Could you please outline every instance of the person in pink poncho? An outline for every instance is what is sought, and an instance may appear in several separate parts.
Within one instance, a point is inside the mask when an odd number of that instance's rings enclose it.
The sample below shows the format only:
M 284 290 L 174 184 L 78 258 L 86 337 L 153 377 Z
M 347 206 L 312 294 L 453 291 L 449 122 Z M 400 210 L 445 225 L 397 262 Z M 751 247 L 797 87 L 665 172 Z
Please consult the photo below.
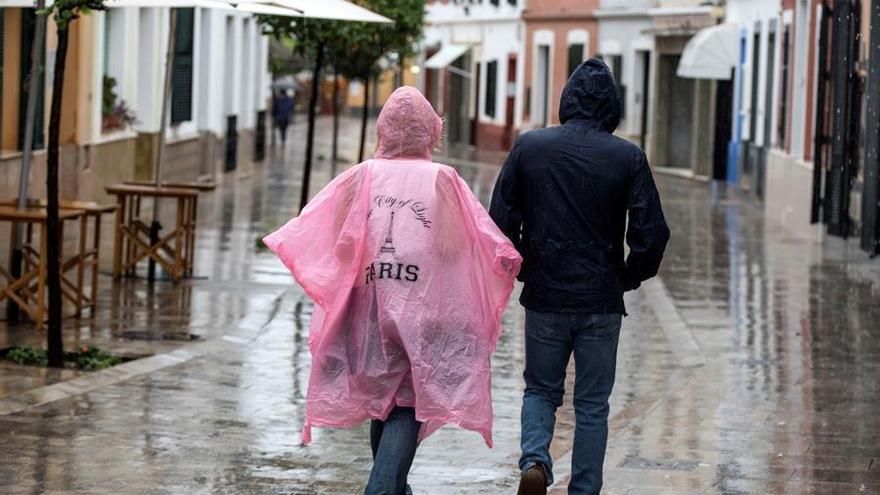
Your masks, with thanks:
M 365 491 L 366 495 L 411 493 L 406 482 L 418 443 L 447 423 L 480 433 L 491 448 L 492 411 L 490 358 L 499 336 L 501 318 L 522 260 L 519 255 L 454 169 L 431 161 L 431 151 L 441 138 L 442 122 L 422 93 L 411 87 L 401 87 L 392 94 L 378 117 L 378 147 L 375 157 L 349 169 L 324 188 L 297 217 L 263 240 L 281 259 L 316 304 L 308 338 L 312 360 L 303 443 L 310 443 L 312 426 L 351 427 L 372 419 L 370 437 L 374 463 Z

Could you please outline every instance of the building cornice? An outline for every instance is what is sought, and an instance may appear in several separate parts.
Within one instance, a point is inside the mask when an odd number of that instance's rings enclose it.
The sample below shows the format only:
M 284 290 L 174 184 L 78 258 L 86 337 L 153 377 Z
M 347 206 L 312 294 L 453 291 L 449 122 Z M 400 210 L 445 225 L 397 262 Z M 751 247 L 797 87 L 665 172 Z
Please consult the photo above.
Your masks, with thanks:
M 597 19 L 631 18 L 649 18 L 650 16 L 649 12 L 650 8 L 630 9 L 632 8 L 614 8 L 610 9 L 602 9 L 596 10 L 594 14 Z
M 543 21 L 561 21 L 584 20 L 595 20 L 596 9 L 559 9 L 551 10 L 531 11 L 527 9 L 523 11 L 522 19 L 528 22 Z
M 710 15 L 715 11 L 717 7 L 711 6 L 696 6 L 694 7 L 664 7 L 648 9 L 648 14 L 652 17 L 677 16 L 708 15 Z
M 487 17 L 462 18 L 458 17 L 451 17 L 436 19 L 425 18 L 425 26 L 442 26 L 466 24 L 508 23 L 521 21 L 520 15 L 511 14 L 511 15 Z

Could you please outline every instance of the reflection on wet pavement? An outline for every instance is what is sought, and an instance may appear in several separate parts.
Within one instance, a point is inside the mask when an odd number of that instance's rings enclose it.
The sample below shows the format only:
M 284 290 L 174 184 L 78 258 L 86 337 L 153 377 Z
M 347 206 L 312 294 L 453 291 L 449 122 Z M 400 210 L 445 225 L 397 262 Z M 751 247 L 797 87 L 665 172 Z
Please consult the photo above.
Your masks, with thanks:
M 658 176 L 673 236 L 660 279 L 627 296 L 631 315 L 624 322 L 612 412 L 605 494 L 880 493 L 880 419 L 880 342 L 877 335 L 879 279 L 873 263 L 842 243 L 817 244 L 788 238 L 776 226 L 767 226 L 755 201 L 720 192 L 707 185 Z M 257 248 L 256 239 L 295 214 L 299 193 L 299 156 L 274 159 L 248 178 L 226 178 L 218 191 L 201 199 L 196 279 L 178 286 L 134 280 L 112 285 L 105 276 L 102 307 L 94 321 L 71 321 L 71 342 L 92 342 L 133 353 L 151 354 L 204 346 L 186 362 L 0 417 L 0 484 L 2 493 L 187 493 L 351 494 L 361 492 L 371 463 L 366 427 L 349 430 L 316 429 L 312 446 L 299 445 L 310 359 L 306 343 L 311 304 L 273 255 Z M 487 449 L 478 435 L 447 427 L 429 439 L 419 450 L 410 480 L 417 494 L 512 494 L 516 488 L 523 346 L 521 309 L 512 301 L 504 318 L 505 331 L 493 360 L 496 449 Z M 573 421 L 570 400 L 561 408 L 553 450 L 559 480 L 553 493 L 565 493 Z M 485 202 L 499 166 L 475 162 L 474 156 L 456 150 L 452 160 Z M 0 396 L 14 397 L 23 388 L 67 378 L 0 364 Z M 328 181 L 327 162 L 319 159 L 315 187 Z M 6 341 L 28 341 L 38 333 L 6 332 Z M 356 134 L 356 125 L 346 121 L 342 136 Z M 295 128 L 292 144 L 301 138 L 302 128 Z M 318 153 L 329 156 L 324 142 Z

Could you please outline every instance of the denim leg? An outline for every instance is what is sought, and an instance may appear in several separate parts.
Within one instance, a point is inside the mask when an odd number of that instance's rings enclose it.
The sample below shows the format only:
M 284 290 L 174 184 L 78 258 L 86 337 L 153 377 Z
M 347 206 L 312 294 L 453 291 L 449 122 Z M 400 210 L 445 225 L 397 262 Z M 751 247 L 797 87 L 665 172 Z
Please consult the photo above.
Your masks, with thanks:
M 365 495 L 402 495 L 411 493 L 407 483 L 407 477 L 413 461 L 418 444 L 418 435 L 421 425 L 415 418 L 415 410 L 411 408 L 395 407 L 384 422 L 374 421 L 371 425 L 371 445 L 373 449 L 373 465 L 365 491 Z
M 574 349 L 576 372 L 574 399 L 576 422 L 572 460 L 572 475 L 569 487 L 569 495 L 599 495 L 602 485 L 602 473 L 608 434 L 609 399 L 615 379 L 617 349 L 622 316 L 618 314 L 596 314 L 584 316 L 574 334 Z
M 521 445 L 522 455 L 519 462 L 520 469 L 524 471 L 538 463 L 542 464 L 548 477 L 548 484 L 552 483 L 552 461 L 549 450 L 554 431 L 557 408 L 562 404 L 567 364 L 571 355 L 573 342 L 569 326 L 570 317 L 566 315 L 547 314 L 526 311 L 526 359 L 524 376 L 525 388 L 521 418 Z

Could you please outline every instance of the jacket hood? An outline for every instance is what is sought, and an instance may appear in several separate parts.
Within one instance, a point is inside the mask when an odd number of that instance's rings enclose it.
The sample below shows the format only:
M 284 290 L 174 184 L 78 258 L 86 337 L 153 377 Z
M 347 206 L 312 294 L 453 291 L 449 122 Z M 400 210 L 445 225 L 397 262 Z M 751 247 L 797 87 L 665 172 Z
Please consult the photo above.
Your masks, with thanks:
M 396 89 L 383 106 L 377 121 L 378 145 L 375 157 L 388 159 L 405 158 L 431 159 L 431 151 L 439 141 L 442 133 L 442 121 L 431 105 L 416 88 L 406 86 Z
M 617 87 L 610 70 L 606 64 L 600 59 L 592 58 L 579 66 L 571 76 L 562 93 L 559 110 L 559 121 L 564 124 L 568 120 L 583 120 L 591 122 L 610 133 L 616 129 L 620 121 L 621 107 Z

